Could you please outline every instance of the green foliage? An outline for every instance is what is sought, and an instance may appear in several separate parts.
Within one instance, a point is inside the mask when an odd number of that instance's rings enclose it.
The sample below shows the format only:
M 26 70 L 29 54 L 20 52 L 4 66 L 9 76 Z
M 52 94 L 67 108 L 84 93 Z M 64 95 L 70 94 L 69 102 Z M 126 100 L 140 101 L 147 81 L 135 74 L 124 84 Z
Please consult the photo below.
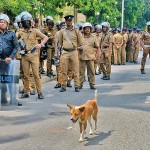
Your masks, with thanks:
M 79 11 L 87 16 L 87 21 L 94 23 L 100 23 L 104 21 L 109 21 L 112 27 L 115 27 L 120 26 L 121 22 L 121 18 L 122 0 L 6 0 L 1 0 L 0 5 L 0 11 L 7 14 L 13 18 L 19 14 L 23 11 L 28 11 L 34 16 L 36 16 L 36 14 L 40 14 L 40 7 L 42 8 L 42 12 L 44 16 L 50 15 L 53 17 L 58 16 L 60 16 L 56 18 L 61 18 L 64 14 L 71 13 L 69 12 L 73 13 L 73 6 L 74 6 L 78 9 L 78 13 Z M 130 27 L 137 25 L 137 26 L 141 27 L 145 26 L 145 23 L 150 20 L 150 0 L 125 0 L 125 26 Z M 67 10 L 67 6 L 69 6 L 68 8 Z

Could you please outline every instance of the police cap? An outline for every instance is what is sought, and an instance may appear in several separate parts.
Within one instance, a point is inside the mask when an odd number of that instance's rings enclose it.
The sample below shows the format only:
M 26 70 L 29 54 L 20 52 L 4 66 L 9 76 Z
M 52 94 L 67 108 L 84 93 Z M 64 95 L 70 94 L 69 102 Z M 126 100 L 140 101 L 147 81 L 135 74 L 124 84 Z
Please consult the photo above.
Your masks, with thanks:
M 72 21 L 72 20 L 74 16 L 72 15 L 68 15 L 64 17 L 66 21 Z

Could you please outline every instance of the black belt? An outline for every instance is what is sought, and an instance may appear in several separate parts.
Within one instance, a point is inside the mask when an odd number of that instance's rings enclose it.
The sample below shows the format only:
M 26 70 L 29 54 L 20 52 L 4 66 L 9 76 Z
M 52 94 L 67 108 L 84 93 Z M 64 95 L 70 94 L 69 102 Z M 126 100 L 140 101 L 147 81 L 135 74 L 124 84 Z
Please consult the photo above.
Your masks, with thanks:
M 109 46 L 104 46 L 101 48 L 105 49 L 109 48 Z
M 63 48 L 63 50 L 70 52 L 77 50 L 75 49 L 67 49 Z

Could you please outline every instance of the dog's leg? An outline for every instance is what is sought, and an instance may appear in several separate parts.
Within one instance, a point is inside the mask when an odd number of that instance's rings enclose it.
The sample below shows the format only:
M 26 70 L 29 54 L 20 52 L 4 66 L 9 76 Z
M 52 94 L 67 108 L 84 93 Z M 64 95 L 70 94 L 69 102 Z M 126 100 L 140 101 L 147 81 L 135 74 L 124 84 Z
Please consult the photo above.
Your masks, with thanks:
M 92 135 L 93 134 L 92 130 L 92 126 L 91 117 L 89 117 L 88 121 L 90 125 L 90 130 L 89 134 Z
M 93 114 L 93 119 L 95 122 L 95 131 L 97 128 L 97 119 L 98 109 L 96 109 Z
M 80 131 L 80 137 L 79 142 L 83 142 L 84 141 L 83 137 L 84 139 L 84 132 L 82 123 L 79 123 Z

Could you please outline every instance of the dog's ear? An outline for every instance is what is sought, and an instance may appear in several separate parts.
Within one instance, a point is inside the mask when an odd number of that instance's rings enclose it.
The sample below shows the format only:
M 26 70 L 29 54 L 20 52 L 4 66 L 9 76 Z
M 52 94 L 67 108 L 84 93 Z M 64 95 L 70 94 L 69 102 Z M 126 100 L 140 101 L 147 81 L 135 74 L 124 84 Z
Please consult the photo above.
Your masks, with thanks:
M 84 105 L 83 107 L 80 107 L 79 110 L 81 112 L 83 112 L 85 109 Z
M 73 108 L 73 106 L 69 104 L 66 105 L 71 109 Z

